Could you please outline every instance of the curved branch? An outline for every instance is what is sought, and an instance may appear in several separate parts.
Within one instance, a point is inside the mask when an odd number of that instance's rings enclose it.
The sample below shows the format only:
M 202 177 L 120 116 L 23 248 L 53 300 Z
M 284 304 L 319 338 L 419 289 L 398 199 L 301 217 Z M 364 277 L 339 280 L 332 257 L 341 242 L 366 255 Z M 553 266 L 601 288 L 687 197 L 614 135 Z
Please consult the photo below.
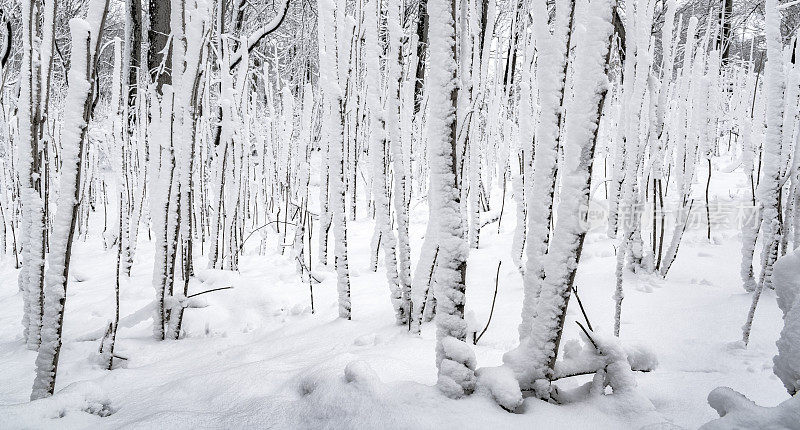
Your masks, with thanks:
M 253 32 L 247 39 L 247 49 L 249 53 L 255 48 L 262 39 L 273 32 L 278 29 L 284 20 L 288 12 L 290 0 L 283 0 L 283 7 L 280 13 L 277 15 L 265 25 Z M 237 53 L 232 56 L 229 68 L 234 69 L 240 62 L 242 58 L 241 54 Z
M 245 243 L 255 232 L 260 230 L 263 228 L 276 223 L 282 223 L 285 225 L 289 225 L 296 226 L 296 224 L 284 221 L 279 220 L 275 220 L 267 223 L 256 228 L 249 233 L 247 237 L 243 240 L 238 252 L 240 252 L 241 253 L 244 248 Z

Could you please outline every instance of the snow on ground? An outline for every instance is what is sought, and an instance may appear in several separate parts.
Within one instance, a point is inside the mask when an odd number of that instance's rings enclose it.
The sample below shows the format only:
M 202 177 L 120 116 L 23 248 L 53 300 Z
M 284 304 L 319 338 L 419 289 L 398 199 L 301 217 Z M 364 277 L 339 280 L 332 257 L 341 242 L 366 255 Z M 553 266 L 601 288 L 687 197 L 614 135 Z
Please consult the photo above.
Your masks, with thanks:
M 104 326 L 113 314 L 115 251 L 103 251 L 99 235 L 77 243 L 66 303 L 65 343 L 61 356 L 55 397 L 27 404 L 34 375 L 35 353 L 25 349 L 20 325 L 22 305 L 12 258 L 5 257 L 0 273 L 0 428 L 502 428 L 535 426 L 539 428 L 695 428 L 717 417 L 706 396 L 717 386 L 729 386 L 762 406 L 774 406 L 789 397 L 771 369 L 782 322 L 773 291 L 764 291 L 747 350 L 738 343 L 751 296 L 742 289 L 739 277 L 740 241 L 736 228 L 714 226 L 712 243 L 705 239 L 705 222 L 692 223 L 667 280 L 630 273 L 626 279 L 621 334 L 624 344 L 641 344 L 655 351 L 660 365 L 651 373 L 636 373 L 639 389 L 651 404 L 626 395 L 601 396 L 561 406 L 527 398 L 520 414 L 510 414 L 481 394 L 458 400 L 447 399 L 435 389 L 434 326 L 426 323 L 421 337 L 413 337 L 395 323 L 382 265 L 377 273 L 369 272 L 368 246 L 374 224 L 364 215 L 350 228 L 353 321 L 338 320 L 333 266 L 319 270 L 326 278 L 314 288 L 315 314 L 310 314 L 309 287 L 298 278 L 292 258 L 277 251 L 279 235 L 269 232 L 270 255 L 242 257 L 240 273 L 204 269 L 205 261 L 199 257 L 190 293 L 226 286 L 234 288 L 200 295 L 208 307 L 186 310 L 184 340 L 154 342 L 150 320 L 120 330 L 116 354 L 128 358 L 110 372 L 99 367 L 98 342 L 81 340 Z M 514 224 L 513 202 L 509 199 L 498 235 L 496 222 L 483 229 L 480 249 L 471 251 L 468 267 L 467 307 L 481 331 L 487 320 L 494 290 L 497 261 L 503 260 L 494 317 L 475 351 L 480 368 L 500 365 L 502 354 L 516 345 L 522 298 L 522 282 L 509 254 Z M 609 336 L 613 329 L 614 245 L 601 228 L 588 235 L 577 279 L 578 291 L 594 329 Z M 151 284 L 152 243 L 139 243 L 132 279 L 122 281 L 121 296 L 123 318 L 146 305 L 155 297 Z M 713 172 L 712 195 L 720 204 L 748 199 L 741 174 Z M 412 206 L 412 246 L 418 251 L 427 218 L 423 204 Z M 564 339 L 576 339 L 579 329 L 573 321 L 583 319 L 574 299 L 570 304 Z M 571 389 L 589 381 L 587 376 L 557 382 L 562 389 Z M 501 190 L 495 190 L 493 202 L 498 202 Z M 256 247 L 256 235 L 247 244 Z

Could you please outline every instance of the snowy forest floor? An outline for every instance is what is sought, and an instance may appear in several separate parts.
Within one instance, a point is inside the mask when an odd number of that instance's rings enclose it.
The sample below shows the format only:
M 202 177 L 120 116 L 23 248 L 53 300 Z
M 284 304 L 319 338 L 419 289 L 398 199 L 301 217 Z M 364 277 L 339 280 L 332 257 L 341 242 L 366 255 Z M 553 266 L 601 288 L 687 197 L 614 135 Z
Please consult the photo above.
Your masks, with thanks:
M 337 320 L 336 286 L 332 266 L 313 270 L 326 276 L 322 284 L 314 286 L 315 314 L 310 313 L 308 284 L 300 280 L 288 247 L 281 256 L 275 231 L 268 232 L 269 254 L 262 257 L 252 252 L 242 258 L 240 273 L 204 269 L 206 259 L 198 257 L 190 293 L 231 285 L 233 289 L 204 294 L 208 307 L 186 310 L 184 338 L 178 341 L 153 341 L 151 319 L 119 332 L 117 354 L 126 358 L 108 372 L 98 363 L 98 341 L 83 341 L 87 334 L 101 329 L 113 318 L 115 250 L 104 251 L 98 232 L 77 243 L 67 298 L 64 336 L 55 397 L 27 404 L 34 373 L 35 353 L 26 349 L 21 333 L 22 303 L 12 257 L 5 257 L 0 277 L 0 428 L 455 428 L 503 428 L 535 425 L 540 428 L 694 428 L 718 416 L 705 399 L 716 386 L 729 386 L 763 406 L 774 406 L 788 397 L 771 367 L 782 322 L 773 291 L 763 293 L 747 350 L 737 344 L 751 299 L 739 281 L 740 237 L 735 226 L 713 225 L 713 241 L 707 241 L 703 207 L 695 205 L 696 220 L 687 231 L 676 261 L 666 280 L 647 275 L 626 274 L 621 333 L 623 343 L 645 345 L 656 353 L 660 365 L 651 373 L 635 373 L 641 393 L 653 404 L 633 401 L 623 395 L 601 396 L 558 406 L 527 398 L 522 414 L 509 414 L 484 397 L 448 400 L 435 389 L 434 324 L 425 323 L 421 337 L 410 336 L 404 327 L 396 327 L 382 263 L 376 274 L 369 271 L 369 245 L 374 223 L 365 213 L 349 225 L 353 321 Z M 514 226 L 514 204 L 510 190 L 499 235 L 496 222 L 483 228 L 480 249 L 470 251 L 467 279 L 467 305 L 481 331 L 489 315 L 498 260 L 503 260 L 495 310 L 490 327 L 475 348 L 479 367 L 500 365 L 503 353 L 516 346 L 522 298 L 522 280 L 509 254 Z M 614 245 L 601 226 L 588 235 L 577 277 L 578 291 L 595 330 L 609 335 L 613 329 Z M 151 281 L 153 247 L 143 229 L 132 277 L 121 285 L 122 318 L 153 301 Z M 741 173 L 722 173 L 726 159 L 716 159 L 711 191 L 712 201 L 724 204 L 750 198 Z M 412 248 L 418 252 L 427 219 L 425 204 L 412 205 Z M 574 300 L 570 304 L 564 340 L 577 339 L 579 328 L 572 321 L 583 319 Z M 573 388 L 590 380 L 586 375 L 557 382 L 561 388 Z M 501 190 L 494 189 L 492 213 L 499 211 Z M 706 172 L 700 168 L 695 193 L 700 196 Z M 359 359 L 369 366 L 353 366 L 345 378 L 345 366 Z M 254 236 L 247 244 L 254 249 L 259 238 Z M 95 225 L 102 225 L 102 213 L 96 214 Z M 603 199 L 601 190 L 595 191 L 595 199 Z

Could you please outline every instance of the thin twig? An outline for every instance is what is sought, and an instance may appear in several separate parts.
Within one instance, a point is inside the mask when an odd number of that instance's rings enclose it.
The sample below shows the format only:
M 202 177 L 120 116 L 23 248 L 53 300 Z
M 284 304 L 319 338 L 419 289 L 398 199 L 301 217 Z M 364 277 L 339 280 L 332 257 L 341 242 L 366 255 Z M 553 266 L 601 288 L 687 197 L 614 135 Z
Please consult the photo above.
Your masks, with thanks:
M 487 321 L 486 325 L 482 331 L 477 337 L 474 342 L 474 344 L 478 344 L 477 343 L 487 330 L 491 321 L 495 305 L 497 293 L 498 293 L 499 278 L 499 274 L 502 262 L 502 260 L 498 262 L 496 274 L 495 290 L 494 293 L 491 307 L 489 317 Z
M 222 287 L 208 290 L 192 294 L 187 296 L 186 299 L 198 296 L 203 294 L 222 290 L 230 289 L 234 288 L 231 286 L 225 286 L 227 287 Z
M 290 225 L 295 226 L 296 224 L 288 222 L 278 220 L 274 220 L 267 223 L 256 228 L 249 233 L 247 237 L 243 240 L 241 245 L 239 249 L 240 254 L 241 253 L 247 240 L 257 231 L 272 224 L 277 223 L 282 223 L 286 225 Z
M 584 333 L 595 348 L 596 350 L 600 351 L 596 343 L 591 336 L 584 326 L 578 321 L 575 321 L 577 325 L 581 328 Z
M 313 275 L 311 271 L 307 268 L 303 261 L 298 257 L 300 256 L 296 256 L 296 260 L 301 264 L 301 267 L 309 273 L 309 277 L 314 280 L 317 284 L 321 283 L 321 280 L 320 280 Z
M 581 300 L 578 294 L 576 286 L 572 286 L 572 291 L 576 298 L 578 302 L 581 311 L 587 324 L 589 330 L 593 332 L 593 329 L 583 305 Z

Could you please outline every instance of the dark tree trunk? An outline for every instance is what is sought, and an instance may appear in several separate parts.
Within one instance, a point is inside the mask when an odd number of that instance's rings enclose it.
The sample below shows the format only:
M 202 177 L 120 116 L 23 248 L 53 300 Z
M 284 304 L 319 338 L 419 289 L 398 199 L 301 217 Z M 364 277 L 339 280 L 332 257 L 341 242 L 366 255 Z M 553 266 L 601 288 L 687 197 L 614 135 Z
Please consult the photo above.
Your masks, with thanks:
M 418 61 L 416 71 L 414 110 L 415 115 L 420 111 L 422 103 L 425 74 L 425 58 L 427 53 L 428 35 L 429 19 L 427 11 L 427 0 L 419 0 L 418 9 L 418 23 L 416 32 L 418 37 L 417 54 Z
M 147 55 L 148 69 L 156 84 L 156 91 L 161 94 L 163 85 L 167 85 L 171 84 L 171 58 L 170 51 L 166 50 L 170 32 L 171 6 L 169 1 L 159 0 L 150 0 L 149 5 L 149 14 L 150 24 L 148 34 L 149 49 Z
M 130 112 L 135 112 L 135 109 L 138 85 L 129 85 L 132 83 L 138 83 L 138 71 L 141 65 L 142 19 L 141 0 L 128 0 L 126 3 L 126 11 L 129 17 L 131 27 L 126 29 L 126 47 L 128 50 L 123 60 L 126 64 L 127 75 L 123 74 L 124 84 L 126 85 L 128 96 L 128 104 Z M 129 130 L 133 130 L 132 126 Z

